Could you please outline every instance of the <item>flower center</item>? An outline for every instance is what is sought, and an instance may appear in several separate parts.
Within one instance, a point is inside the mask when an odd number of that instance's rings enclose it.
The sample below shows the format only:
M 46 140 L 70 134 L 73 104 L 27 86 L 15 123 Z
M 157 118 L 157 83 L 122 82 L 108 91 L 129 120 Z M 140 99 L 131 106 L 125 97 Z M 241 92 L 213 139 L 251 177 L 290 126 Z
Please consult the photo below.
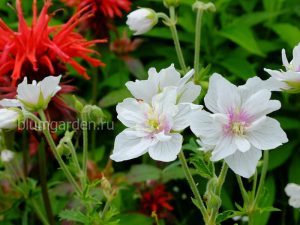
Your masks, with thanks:
M 245 130 L 245 128 L 244 123 L 237 121 L 236 121 L 232 123 L 231 126 L 231 130 L 233 134 L 239 135 L 243 135 Z
M 159 130 L 160 129 L 160 125 L 158 120 L 156 119 L 149 119 L 148 121 L 148 125 L 149 125 L 151 129 L 155 130 Z

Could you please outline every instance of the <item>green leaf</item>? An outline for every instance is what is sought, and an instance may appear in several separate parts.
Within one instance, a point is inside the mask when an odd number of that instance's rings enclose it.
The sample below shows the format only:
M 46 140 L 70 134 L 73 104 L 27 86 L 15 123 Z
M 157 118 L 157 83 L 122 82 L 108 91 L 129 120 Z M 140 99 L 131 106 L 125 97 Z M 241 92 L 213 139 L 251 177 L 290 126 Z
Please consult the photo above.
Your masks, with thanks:
M 230 72 L 234 75 L 235 75 L 243 79 L 243 80 L 247 80 L 248 78 L 256 75 L 256 73 L 253 65 L 249 63 L 246 59 L 236 56 L 232 56 L 234 57 L 228 57 L 221 61 L 220 64 L 224 67 Z
M 129 182 L 134 183 L 141 182 L 149 180 L 156 180 L 160 179 L 161 175 L 161 170 L 154 166 L 149 165 L 145 164 L 140 164 L 142 165 L 133 165 L 130 170 L 128 174 L 128 178 Z
M 66 210 L 62 211 L 59 215 L 60 219 L 63 220 L 78 222 L 85 224 L 88 224 L 89 222 L 89 218 L 81 212 L 76 210 Z
M 252 53 L 260 56 L 264 56 L 256 41 L 255 37 L 252 30 L 248 27 L 244 26 L 241 26 L 237 24 L 238 25 L 231 25 L 224 28 L 219 32 L 220 35 L 234 42 L 245 49 Z
M 272 12 L 280 10 L 282 6 L 282 2 L 283 4 L 284 0 L 263 0 L 263 5 L 266 11 L 270 11 Z
M 291 47 L 293 48 L 295 46 L 300 42 L 300 29 L 297 27 L 293 25 L 286 23 L 276 23 L 278 24 L 274 24 L 270 25 L 270 28 L 284 41 Z
M 125 88 L 117 90 L 116 91 L 112 91 L 104 97 L 99 101 L 99 106 L 104 108 L 107 107 L 113 106 L 122 101 L 126 98 L 131 96 L 130 92 Z
M 153 224 L 153 220 L 152 219 L 141 214 L 136 213 L 132 213 L 130 214 L 125 214 L 118 216 L 119 220 L 119 225 L 151 225 Z
M 171 180 L 182 179 L 186 178 L 183 170 L 180 165 L 180 163 L 181 162 L 177 161 L 166 167 L 162 172 L 162 181 L 165 183 Z
M 205 160 L 205 157 L 203 152 L 202 151 L 198 151 L 198 153 L 194 153 L 190 159 L 190 163 L 195 167 L 197 173 L 202 177 L 209 179 L 213 177 L 214 175 L 214 171 L 212 162 L 209 160 Z
M 276 168 L 280 166 L 286 162 L 292 154 L 295 147 L 296 147 L 297 143 L 297 141 L 293 141 L 293 142 L 288 143 L 281 146 L 276 149 L 277 150 L 270 151 L 270 159 L 269 163 L 268 170 L 271 170 Z
M 234 217 L 236 216 L 240 216 L 244 215 L 244 213 L 239 211 L 230 210 L 226 210 L 228 211 L 225 211 L 221 213 L 218 214 L 216 222 L 217 222 L 217 224 L 229 219 Z

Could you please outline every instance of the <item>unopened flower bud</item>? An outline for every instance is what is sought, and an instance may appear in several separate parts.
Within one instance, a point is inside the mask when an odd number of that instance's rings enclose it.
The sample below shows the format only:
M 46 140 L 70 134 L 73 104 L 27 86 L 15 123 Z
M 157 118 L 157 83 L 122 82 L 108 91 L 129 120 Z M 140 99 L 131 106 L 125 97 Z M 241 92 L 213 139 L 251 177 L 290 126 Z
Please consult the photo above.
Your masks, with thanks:
M 170 7 L 177 7 L 179 4 L 179 0 L 163 0 L 163 2 L 165 6 L 165 7 L 169 8 Z
M 193 6 L 193 10 L 196 11 L 201 10 L 199 11 L 204 11 L 215 12 L 216 10 L 216 9 L 215 5 L 211 2 L 206 3 L 199 1 L 198 1 L 194 3 Z
M 134 35 L 138 35 L 143 34 L 147 32 L 152 29 L 152 27 L 156 25 L 158 21 L 158 18 L 156 13 L 154 10 L 147 8 L 140 8 L 130 13 L 127 17 L 128 18 L 126 23 L 129 27 L 134 33 Z
M 65 135 L 60 141 L 58 147 L 57 145 L 57 149 L 58 153 L 62 156 L 63 155 L 70 155 L 71 151 L 70 147 L 68 143 L 71 143 L 73 135 L 74 135 L 74 131 L 70 132 L 68 130 L 65 134 Z
M 82 111 L 82 118 L 84 118 L 87 120 L 84 122 L 91 122 L 97 124 L 95 125 L 99 125 L 103 120 L 104 116 L 104 114 L 100 107 L 99 107 L 95 105 L 85 105 Z
M 17 108 L 7 108 L 9 109 L 4 108 L 2 109 L 0 109 L 0 129 L 13 130 L 17 128 L 20 123 L 25 119 L 21 110 Z

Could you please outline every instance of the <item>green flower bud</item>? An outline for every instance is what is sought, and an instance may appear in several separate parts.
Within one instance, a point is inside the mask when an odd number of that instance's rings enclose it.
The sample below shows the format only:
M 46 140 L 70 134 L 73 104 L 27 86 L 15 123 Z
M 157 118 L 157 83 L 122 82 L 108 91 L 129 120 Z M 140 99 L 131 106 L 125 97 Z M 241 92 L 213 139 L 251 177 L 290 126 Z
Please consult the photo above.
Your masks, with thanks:
M 101 188 L 106 198 L 109 199 L 111 198 L 112 188 L 110 183 L 107 178 L 103 176 L 103 178 L 101 180 Z
M 86 121 L 84 122 L 91 122 L 97 124 L 95 125 L 99 125 L 103 120 L 104 116 L 104 114 L 100 107 L 99 107 L 95 105 L 85 105 L 82 111 L 82 119 Z
M 67 156 L 71 154 L 71 150 L 69 144 L 71 141 L 72 143 L 72 138 L 74 134 L 74 131 L 70 132 L 71 131 L 66 131 L 65 135 L 60 141 L 58 147 L 57 145 L 57 150 L 60 155 L 63 156 L 61 155 L 65 155 Z

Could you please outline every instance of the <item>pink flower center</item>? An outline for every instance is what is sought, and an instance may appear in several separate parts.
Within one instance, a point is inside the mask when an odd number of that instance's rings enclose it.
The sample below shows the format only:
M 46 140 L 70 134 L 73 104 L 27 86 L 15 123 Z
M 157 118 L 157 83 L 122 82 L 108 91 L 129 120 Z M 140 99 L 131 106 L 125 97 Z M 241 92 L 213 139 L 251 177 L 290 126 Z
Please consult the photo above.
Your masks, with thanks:
M 244 135 L 246 126 L 249 126 L 250 121 L 250 117 L 245 112 L 237 110 L 233 111 L 233 110 L 229 112 L 228 117 L 228 123 L 224 125 L 223 129 L 224 129 L 225 134 L 230 135 L 236 135 L 240 136 Z

